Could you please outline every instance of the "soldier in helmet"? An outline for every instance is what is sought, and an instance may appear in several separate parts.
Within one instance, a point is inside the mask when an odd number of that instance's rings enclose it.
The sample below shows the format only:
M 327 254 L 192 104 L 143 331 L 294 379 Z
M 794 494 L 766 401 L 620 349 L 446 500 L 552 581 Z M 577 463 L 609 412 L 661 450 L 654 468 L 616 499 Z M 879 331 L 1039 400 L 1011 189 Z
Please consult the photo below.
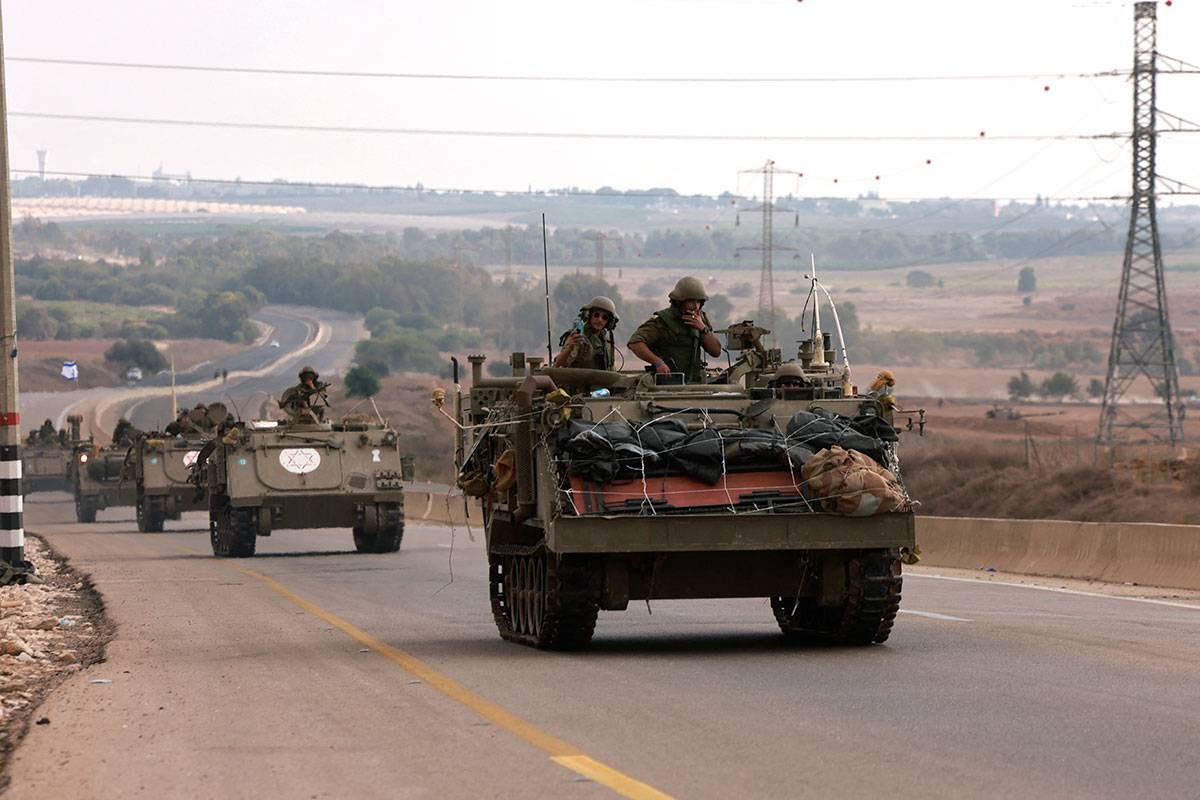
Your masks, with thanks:
M 166 425 L 164 430 L 168 435 L 177 436 L 184 435 L 191 429 L 191 425 L 189 417 L 189 409 L 183 408 L 178 411 L 175 419 Z
M 126 447 L 133 445 L 137 438 L 141 433 L 127 418 L 120 418 L 115 427 L 113 433 L 113 444 Z
M 299 384 L 287 389 L 278 401 L 280 408 L 288 412 L 294 422 L 322 422 L 328 403 L 326 392 L 329 384 L 318 381 L 319 375 L 313 367 L 305 365 L 299 372 Z
M 801 366 L 793 362 L 783 363 L 777 370 L 772 385 L 776 388 L 798 388 L 807 386 L 808 382 L 803 373 Z
M 653 366 L 658 374 L 682 373 L 688 383 L 704 383 L 704 354 L 713 357 L 721 355 L 720 342 L 702 308 L 708 297 L 701 281 L 694 277 L 684 277 L 679 280 L 669 294 L 670 306 L 655 313 L 634 332 L 628 343 L 630 351 Z
M 41 444 L 53 444 L 57 437 L 57 432 L 51 419 L 46 419 L 39 428 L 38 433 L 38 439 Z
M 597 296 L 580 309 L 579 320 L 574 327 L 560 337 L 560 351 L 553 360 L 553 366 L 612 370 L 614 366 L 614 351 L 613 332 L 619 320 L 612 300 L 604 296 Z

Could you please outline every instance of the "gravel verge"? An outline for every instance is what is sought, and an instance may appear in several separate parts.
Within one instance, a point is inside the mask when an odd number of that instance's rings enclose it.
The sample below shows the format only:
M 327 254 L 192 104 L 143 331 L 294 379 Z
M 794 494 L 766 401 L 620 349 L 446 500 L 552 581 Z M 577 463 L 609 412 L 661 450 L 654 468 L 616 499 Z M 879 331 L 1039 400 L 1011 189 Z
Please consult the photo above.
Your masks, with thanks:
M 114 628 L 105 615 L 102 598 L 85 575 L 77 572 L 42 540 L 34 535 L 26 535 L 25 557 L 33 562 L 43 583 L 0 587 L 0 794 L 9 784 L 8 767 L 12 754 L 31 724 L 50 725 L 53 721 L 36 713 L 46 695 L 70 676 L 90 666 L 104 661 L 105 646 L 113 636 Z

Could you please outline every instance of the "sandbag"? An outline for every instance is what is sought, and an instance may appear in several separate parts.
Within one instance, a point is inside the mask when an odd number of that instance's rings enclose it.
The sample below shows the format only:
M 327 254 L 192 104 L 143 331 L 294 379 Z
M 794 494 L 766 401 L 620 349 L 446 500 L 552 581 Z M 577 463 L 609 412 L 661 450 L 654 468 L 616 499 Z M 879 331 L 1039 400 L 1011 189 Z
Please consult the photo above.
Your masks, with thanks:
M 896 476 L 863 453 L 834 445 L 815 454 L 800 469 L 811 493 L 817 497 L 824 510 L 849 516 L 867 516 L 895 511 L 908 511 L 911 507 Z

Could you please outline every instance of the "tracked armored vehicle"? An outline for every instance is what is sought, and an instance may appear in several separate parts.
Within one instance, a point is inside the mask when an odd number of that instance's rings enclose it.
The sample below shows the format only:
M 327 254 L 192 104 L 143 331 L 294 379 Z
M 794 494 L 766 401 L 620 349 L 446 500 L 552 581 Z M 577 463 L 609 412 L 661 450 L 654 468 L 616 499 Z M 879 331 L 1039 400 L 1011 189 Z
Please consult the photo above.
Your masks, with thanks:
M 227 420 L 228 412 L 222 403 L 214 403 L 208 406 L 200 405 L 189 412 L 185 412 L 164 432 L 140 433 L 127 454 L 124 477 L 135 485 L 138 530 L 142 532 L 162 532 L 166 519 L 179 520 L 183 511 L 208 510 L 206 494 L 190 481 L 191 470 L 205 444 L 215 438 L 217 426 Z
M 73 415 L 68 418 L 68 428 L 51 440 L 41 436 L 36 432 L 31 433 L 28 442 L 21 449 L 22 471 L 22 489 L 25 494 L 46 491 L 71 491 L 72 484 L 69 476 L 74 449 L 80 442 L 80 429 L 82 417 Z
M 136 493 L 134 483 L 125 479 L 125 463 L 128 447 L 120 445 L 96 446 L 91 440 L 78 444 L 74 450 L 69 475 L 75 498 L 76 517 L 78 521 L 88 523 L 95 522 L 97 511 L 116 506 L 132 506 L 136 504 Z
M 901 600 L 901 562 L 915 553 L 913 506 L 897 475 L 895 400 L 887 391 L 890 375 L 880 374 L 878 391 L 861 395 L 849 382 L 849 367 L 835 368 L 827 339 L 819 333 L 801 345 L 798 361 L 781 365 L 778 352 L 761 347 L 763 330 L 746 321 L 725 330 L 727 349 L 743 351 L 737 362 L 702 385 L 685 385 L 678 376 L 550 368 L 514 353 L 512 378 L 485 378 L 480 356 L 473 356 L 470 396 L 460 395 L 459 486 L 482 501 L 486 530 L 492 612 L 502 638 L 545 649 L 579 649 L 591 639 L 599 610 L 624 610 L 631 601 L 749 597 L 768 598 L 776 622 L 787 637 L 817 636 L 857 646 L 888 639 Z
M 281 529 L 351 528 L 356 549 L 364 553 L 385 553 L 399 550 L 403 534 L 403 481 L 412 479 L 412 461 L 400 457 L 398 432 L 383 424 L 357 421 L 300 423 L 269 420 L 240 422 L 222 428 L 201 454 L 196 475 L 206 488 L 210 521 L 210 535 L 214 556 L 245 557 L 254 555 L 257 538 Z

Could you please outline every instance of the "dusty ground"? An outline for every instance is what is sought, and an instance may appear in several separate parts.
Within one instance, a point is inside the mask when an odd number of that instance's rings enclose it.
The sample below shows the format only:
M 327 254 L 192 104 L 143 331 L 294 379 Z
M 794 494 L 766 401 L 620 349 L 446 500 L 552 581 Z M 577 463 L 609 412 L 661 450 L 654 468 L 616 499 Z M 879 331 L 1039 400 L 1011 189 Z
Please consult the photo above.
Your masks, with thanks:
M 103 661 L 105 644 L 113 635 L 112 625 L 104 618 L 103 603 L 86 576 L 77 573 L 38 538 L 28 535 L 25 540 L 26 558 L 34 562 L 43 584 L 0 586 L 0 754 L 0 793 L 7 785 L 6 766 L 13 750 L 30 724 L 53 725 L 53 720 L 35 713 L 40 702 L 53 688 L 80 669 Z
M 856 271 L 818 268 L 821 279 L 837 302 L 852 301 L 857 308 L 863 325 L 879 330 L 968 331 L 1075 331 L 1095 329 L 1110 336 L 1120 283 L 1121 253 L 1026 260 L 1008 259 Z M 1166 280 L 1173 328 L 1177 333 L 1200 330 L 1200 271 L 1167 271 Z M 715 271 L 702 275 L 711 293 L 724 294 L 734 303 L 735 314 L 753 317 L 757 307 L 760 266 L 755 262 L 744 269 Z M 648 282 L 658 281 L 665 287 L 657 297 L 665 302 L 666 291 L 681 274 L 679 270 L 648 266 L 635 269 L 606 269 L 603 279 L 615 285 L 625 299 L 638 298 L 638 288 Z M 773 278 L 776 306 L 794 317 L 802 306 L 807 291 L 806 268 L 776 265 Z M 1018 273 L 1026 265 L 1034 268 L 1038 286 L 1028 307 L 1016 290 Z M 944 286 L 918 290 L 906 288 L 907 274 L 917 268 L 942 281 Z M 534 286 L 542 286 L 542 269 L 518 268 Z M 754 291 L 742 298 L 728 296 L 730 287 L 748 282 Z M 1200 253 L 1171 254 L 1167 264 L 1194 262 Z M 550 266 L 551 281 L 576 272 L 576 268 Z
M 125 366 L 110 364 L 104 360 L 104 353 L 113 345 L 113 340 L 103 339 L 81 340 L 21 341 L 19 353 L 20 389 L 27 392 L 54 391 L 67 391 L 76 387 L 61 376 L 61 368 L 64 361 L 75 360 L 80 373 L 78 388 L 125 385 Z M 173 355 L 177 371 L 181 371 L 216 358 L 245 349 L 246 345 L 203 339 L 165 340 L 156 344 L 169 360 Z

